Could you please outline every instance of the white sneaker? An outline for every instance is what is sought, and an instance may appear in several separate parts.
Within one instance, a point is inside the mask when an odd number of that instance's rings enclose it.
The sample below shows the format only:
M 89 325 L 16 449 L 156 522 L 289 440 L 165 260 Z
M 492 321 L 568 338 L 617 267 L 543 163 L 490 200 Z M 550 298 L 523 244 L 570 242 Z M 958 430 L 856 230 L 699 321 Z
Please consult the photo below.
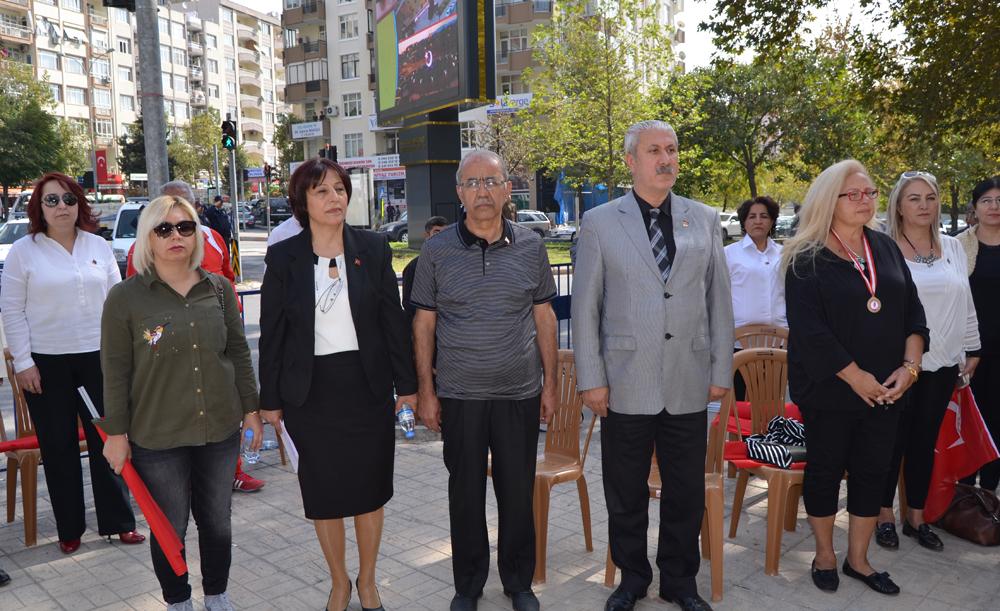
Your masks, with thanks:
M 172 603 L 167 606 L 167 611 L 194 611 L 192 600 L 190 598 L 182 602 L 176 603 Z
M 235 611 L 229 598 L 228 593 L 224 592 L 217 595 L 206 595 L 204 600 L 206 611 Z

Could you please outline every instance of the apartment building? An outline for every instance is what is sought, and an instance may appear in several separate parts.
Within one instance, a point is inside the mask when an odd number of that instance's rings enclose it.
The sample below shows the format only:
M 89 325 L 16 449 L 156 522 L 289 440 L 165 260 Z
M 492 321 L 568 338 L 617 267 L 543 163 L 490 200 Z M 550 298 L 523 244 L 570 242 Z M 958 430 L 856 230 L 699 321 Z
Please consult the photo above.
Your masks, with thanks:
M 110 188 L 119 184 L 117 139 L 136 121 L 141 110 L 139 71 L 143 65 L 138 53 L 135 16 L 122 9 L 105 7 L 97 0 L 0 0 L 0 57 L 33 66 L 38 79 L 47 82 L 55 102 L 54 115 L 71 121 L 86 136 L 93 150 L 106 152 Z M 254 163 L 274 162 L 277 154 L 272 142 L 277 114 L 289 111 L 284 103 L 284 76 L 280 19 L 225 0 L 176 3 L 159 0 L 159 36 L 164 105 L 170 127 L 186 126 L 195 114 L 214 107 L 223 117 L 227 112 L 239 120 L 248 154 Z

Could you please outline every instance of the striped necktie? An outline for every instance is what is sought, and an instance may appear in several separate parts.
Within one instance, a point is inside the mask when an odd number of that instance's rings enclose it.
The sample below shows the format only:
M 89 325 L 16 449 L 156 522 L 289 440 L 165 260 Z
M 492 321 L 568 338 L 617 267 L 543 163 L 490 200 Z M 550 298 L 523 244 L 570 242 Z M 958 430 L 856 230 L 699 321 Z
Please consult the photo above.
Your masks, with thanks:
M 668 255 L 666 244 L 658 219 L 661 210 L 655 208 L 651 208 L 649 213 L 650 217 L 648 232 L 654 258 L 660 270 L 662 280 L 666 283 L 669 277 L 671 265 Z

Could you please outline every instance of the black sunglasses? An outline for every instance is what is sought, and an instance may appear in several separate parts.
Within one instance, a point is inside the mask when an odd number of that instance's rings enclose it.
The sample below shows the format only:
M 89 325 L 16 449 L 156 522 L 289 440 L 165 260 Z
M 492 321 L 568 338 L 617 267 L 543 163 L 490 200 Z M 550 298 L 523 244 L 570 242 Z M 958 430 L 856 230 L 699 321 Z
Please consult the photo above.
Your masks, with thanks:
M 175 228 L 180 236 L 187 237 L 193 235 L 197 228 L 197 224 L 195 221 L 187 220 L 172 224 L 166 221 L 153 228 L 154 234 L 163 239 L 170 237 Z
M 75 206 L 78 202 L 77 196 L 70 192 L 64 192 L 61 196 L 54 194 L 48 194 L 42 198 L 42 203 L 46 206 L 52 208 L 56 207 L 61 201 L 68 206 Z

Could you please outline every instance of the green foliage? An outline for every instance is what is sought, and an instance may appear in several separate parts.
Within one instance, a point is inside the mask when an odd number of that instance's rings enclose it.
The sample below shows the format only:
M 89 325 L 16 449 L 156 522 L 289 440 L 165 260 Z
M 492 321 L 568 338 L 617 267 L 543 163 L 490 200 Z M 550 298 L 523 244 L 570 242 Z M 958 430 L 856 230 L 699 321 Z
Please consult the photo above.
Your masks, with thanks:
M 223 186 L 223 190 L 225 194 L 232 194 L 230 186 L 230 151 L 220 150 L 220 170 Z M 243 170 L 252 166 L 241 142 L 234 151 L 236 160 L 236 170 L 238 185 L 243 182 Z M 245 193 L 249 192 L 243 183 Z
M 645 6 L 636 0 L 609 1 L 568 0 L 559 3 L 551 22 L 535 27 L 532 43 L 538 67 L 525 70 L 523 77 L 534 94 L 529 108 L 521 111 L 516 129 L 531 146 L 527 164 L 553 177 L 565 171 L 567 183 L 577 187 L 588 182 L 615 186 L 631 182 L 624 160 L 623 147 L 624 135 L 630 124 L 659 116 L 655 93 L 671 71 L 670 31 L 657 22 L 655 5 Z
M 134 124 L 129 125 L 127 133 L 118 138 L 119 154 L 119 167 L 122 174 L 126 176 L 133 173 L 147 173 L 144 126 L 140 115 Z M 168 144 L 168 170 L 171 177 L 176 177 L 176 166 L 177 160 L 173 157 L 177 149 L 172 150 Z M 179 134 L 174 134 L 173 138 L 184 137 Z
M 300 161 L 304 159 L 304 147 L 302 142 L 291 139 L 291 125 L 305 121 L 291 114 L 283 113 L 278 116 L 272 141 L 278 152 L 275 170 L 278 175 L 287 179 L 289 164 L 295 161 Z
M 61 144 L 58 165 L 62 172 L 70 176 L 80 176 L 86 171 L 93 169 L 92 144 L 89 134 L 71 121 L 60 119 L 57 123 L 58 138 Z
M 525 119 L 516 113 L 488 115 L 485 121 L 478 121 L 475 125 L 475 140 L 476 146 L 493 151 L 502 157 L 505 161 L 510 175 L 527 179 L 531 174 L 529 162 L 534 148 L 533 144 L 528 135 L 529 130 L 521 128 Z

